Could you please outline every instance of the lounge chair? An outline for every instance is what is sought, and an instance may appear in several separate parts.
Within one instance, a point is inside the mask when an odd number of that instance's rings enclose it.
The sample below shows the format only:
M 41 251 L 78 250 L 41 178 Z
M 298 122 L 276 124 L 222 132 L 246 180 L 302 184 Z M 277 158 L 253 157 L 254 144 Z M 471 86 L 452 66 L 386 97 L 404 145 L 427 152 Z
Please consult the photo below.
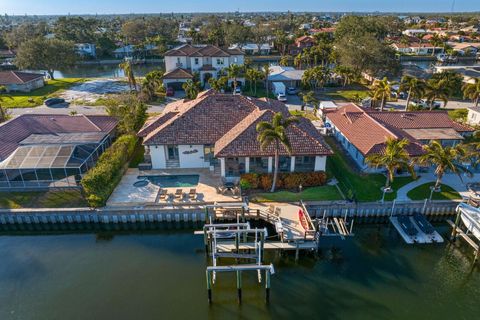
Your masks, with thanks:
M 159 192 L 159 199 L 162 200 L 166 200 L 168 193 L 167 195 L 167 190 L 163 189 L 162 188 Z
M 175 195 L 175 199 L 180 199 L 180 201 L 183 197 L 183 193 L 182 189 L 176 189 Z
M 190 189 L 189 193 L 188 197 L 189 195 L 189 199 L 194 200 L 195 200 L 197 195 L 196 193 L 196 189 Z

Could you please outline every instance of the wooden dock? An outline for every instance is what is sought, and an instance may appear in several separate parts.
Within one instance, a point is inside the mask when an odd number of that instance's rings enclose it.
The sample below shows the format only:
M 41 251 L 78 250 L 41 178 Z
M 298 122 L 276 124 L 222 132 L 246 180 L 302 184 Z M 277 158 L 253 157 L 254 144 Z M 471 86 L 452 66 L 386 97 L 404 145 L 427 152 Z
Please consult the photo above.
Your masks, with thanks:
M 265 251 L 266 250 L 313 250 L 317 248 L 317 243 L 313 241 L 301 242 L 292 242 L 270 241 L 266 241 L 263 247 Z M 218 252 L 232 252 L 236 250 L 236 246 L 234 241 L 224 241 L 217 243 Z M 255 243 L 240 243 L 239 246 L 239 250 L 255 250 Z

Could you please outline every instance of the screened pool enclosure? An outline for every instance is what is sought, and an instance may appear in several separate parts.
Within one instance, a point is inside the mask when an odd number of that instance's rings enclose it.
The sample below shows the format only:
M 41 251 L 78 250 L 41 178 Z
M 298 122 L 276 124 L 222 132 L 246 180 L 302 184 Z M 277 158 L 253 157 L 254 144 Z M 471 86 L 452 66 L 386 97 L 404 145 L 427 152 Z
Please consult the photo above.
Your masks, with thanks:
M 108 134 L 97 132 L 99 133 L 86 133 L 51 135 L 32 135 L 21 143 L 19 147 L 6 159 L 0 163 L 0 188 L 16 189 L 67 187 L 77 187 L 83 174 L 95 165 L 98 158 L 111 143 L 111 139 Z

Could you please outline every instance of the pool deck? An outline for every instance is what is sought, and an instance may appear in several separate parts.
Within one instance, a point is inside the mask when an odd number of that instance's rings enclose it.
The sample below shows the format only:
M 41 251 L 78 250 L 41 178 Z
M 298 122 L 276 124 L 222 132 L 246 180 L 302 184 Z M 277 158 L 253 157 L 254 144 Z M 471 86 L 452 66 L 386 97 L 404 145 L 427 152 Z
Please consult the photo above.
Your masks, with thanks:
M 217 202 L 226 202 L 239 201 L 240 197 L 229 194 L 223 195 L 217 193 L 216 187 L 222 185 L 221 177 L 213 174 L 207 169 L 179 169 L 151 170 L 141 171 L 137 169 L 128 169 L 126 173 L 108 200 L 107 206 L 132 206 L 161 205 L 166 206 L 170 205 L 193 206 L 206 202 L 210 203 Z M 177 189 L 182 189 L 184 193 L 188 193 L 190 189 L 196 189 L 197 195 L 197 200 L 179 200 L 175 199 L 175 201 L 157 200 L 157 195 L 160 189 L 159 187 L 151 183 L 144 187 L 135 187 L 133 184 L 138 181 L 137 177 L 144 175 L 199 175 L 199 182 L 197 186 L 179 188 L 175 187 L 171 188 L 164 188 L 168 194 L 174 194 Z

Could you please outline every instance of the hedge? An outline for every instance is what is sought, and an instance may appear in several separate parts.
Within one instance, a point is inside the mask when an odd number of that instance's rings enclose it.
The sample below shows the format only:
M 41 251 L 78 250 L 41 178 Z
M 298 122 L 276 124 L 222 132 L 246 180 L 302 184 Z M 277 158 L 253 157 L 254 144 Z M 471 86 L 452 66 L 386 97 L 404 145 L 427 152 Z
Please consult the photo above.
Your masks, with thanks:
M 127 164 L 133 155 L 137 141 L 137 137 L 134 135 L 123 135 L 118 138 L 99 158 L 95 166 L 85 174 L 81 182 L 87 200 L 90 206 L 95 207 L 104 206 L 109 197 L 123 176 Z
M 307 172 L 279 173 L 278 175 L 276 187 L 280 189 L 297 189 L 301 185 L 305 187 L 321 186 L 325 184 L 327 179 L 326 173 L 322 171 L 317 172 Z M 270 190 L 273 180 L 273 174 L 267 174 L 248 173 L 241 175 L 240 182 L 242 189 L 259 189 Z

